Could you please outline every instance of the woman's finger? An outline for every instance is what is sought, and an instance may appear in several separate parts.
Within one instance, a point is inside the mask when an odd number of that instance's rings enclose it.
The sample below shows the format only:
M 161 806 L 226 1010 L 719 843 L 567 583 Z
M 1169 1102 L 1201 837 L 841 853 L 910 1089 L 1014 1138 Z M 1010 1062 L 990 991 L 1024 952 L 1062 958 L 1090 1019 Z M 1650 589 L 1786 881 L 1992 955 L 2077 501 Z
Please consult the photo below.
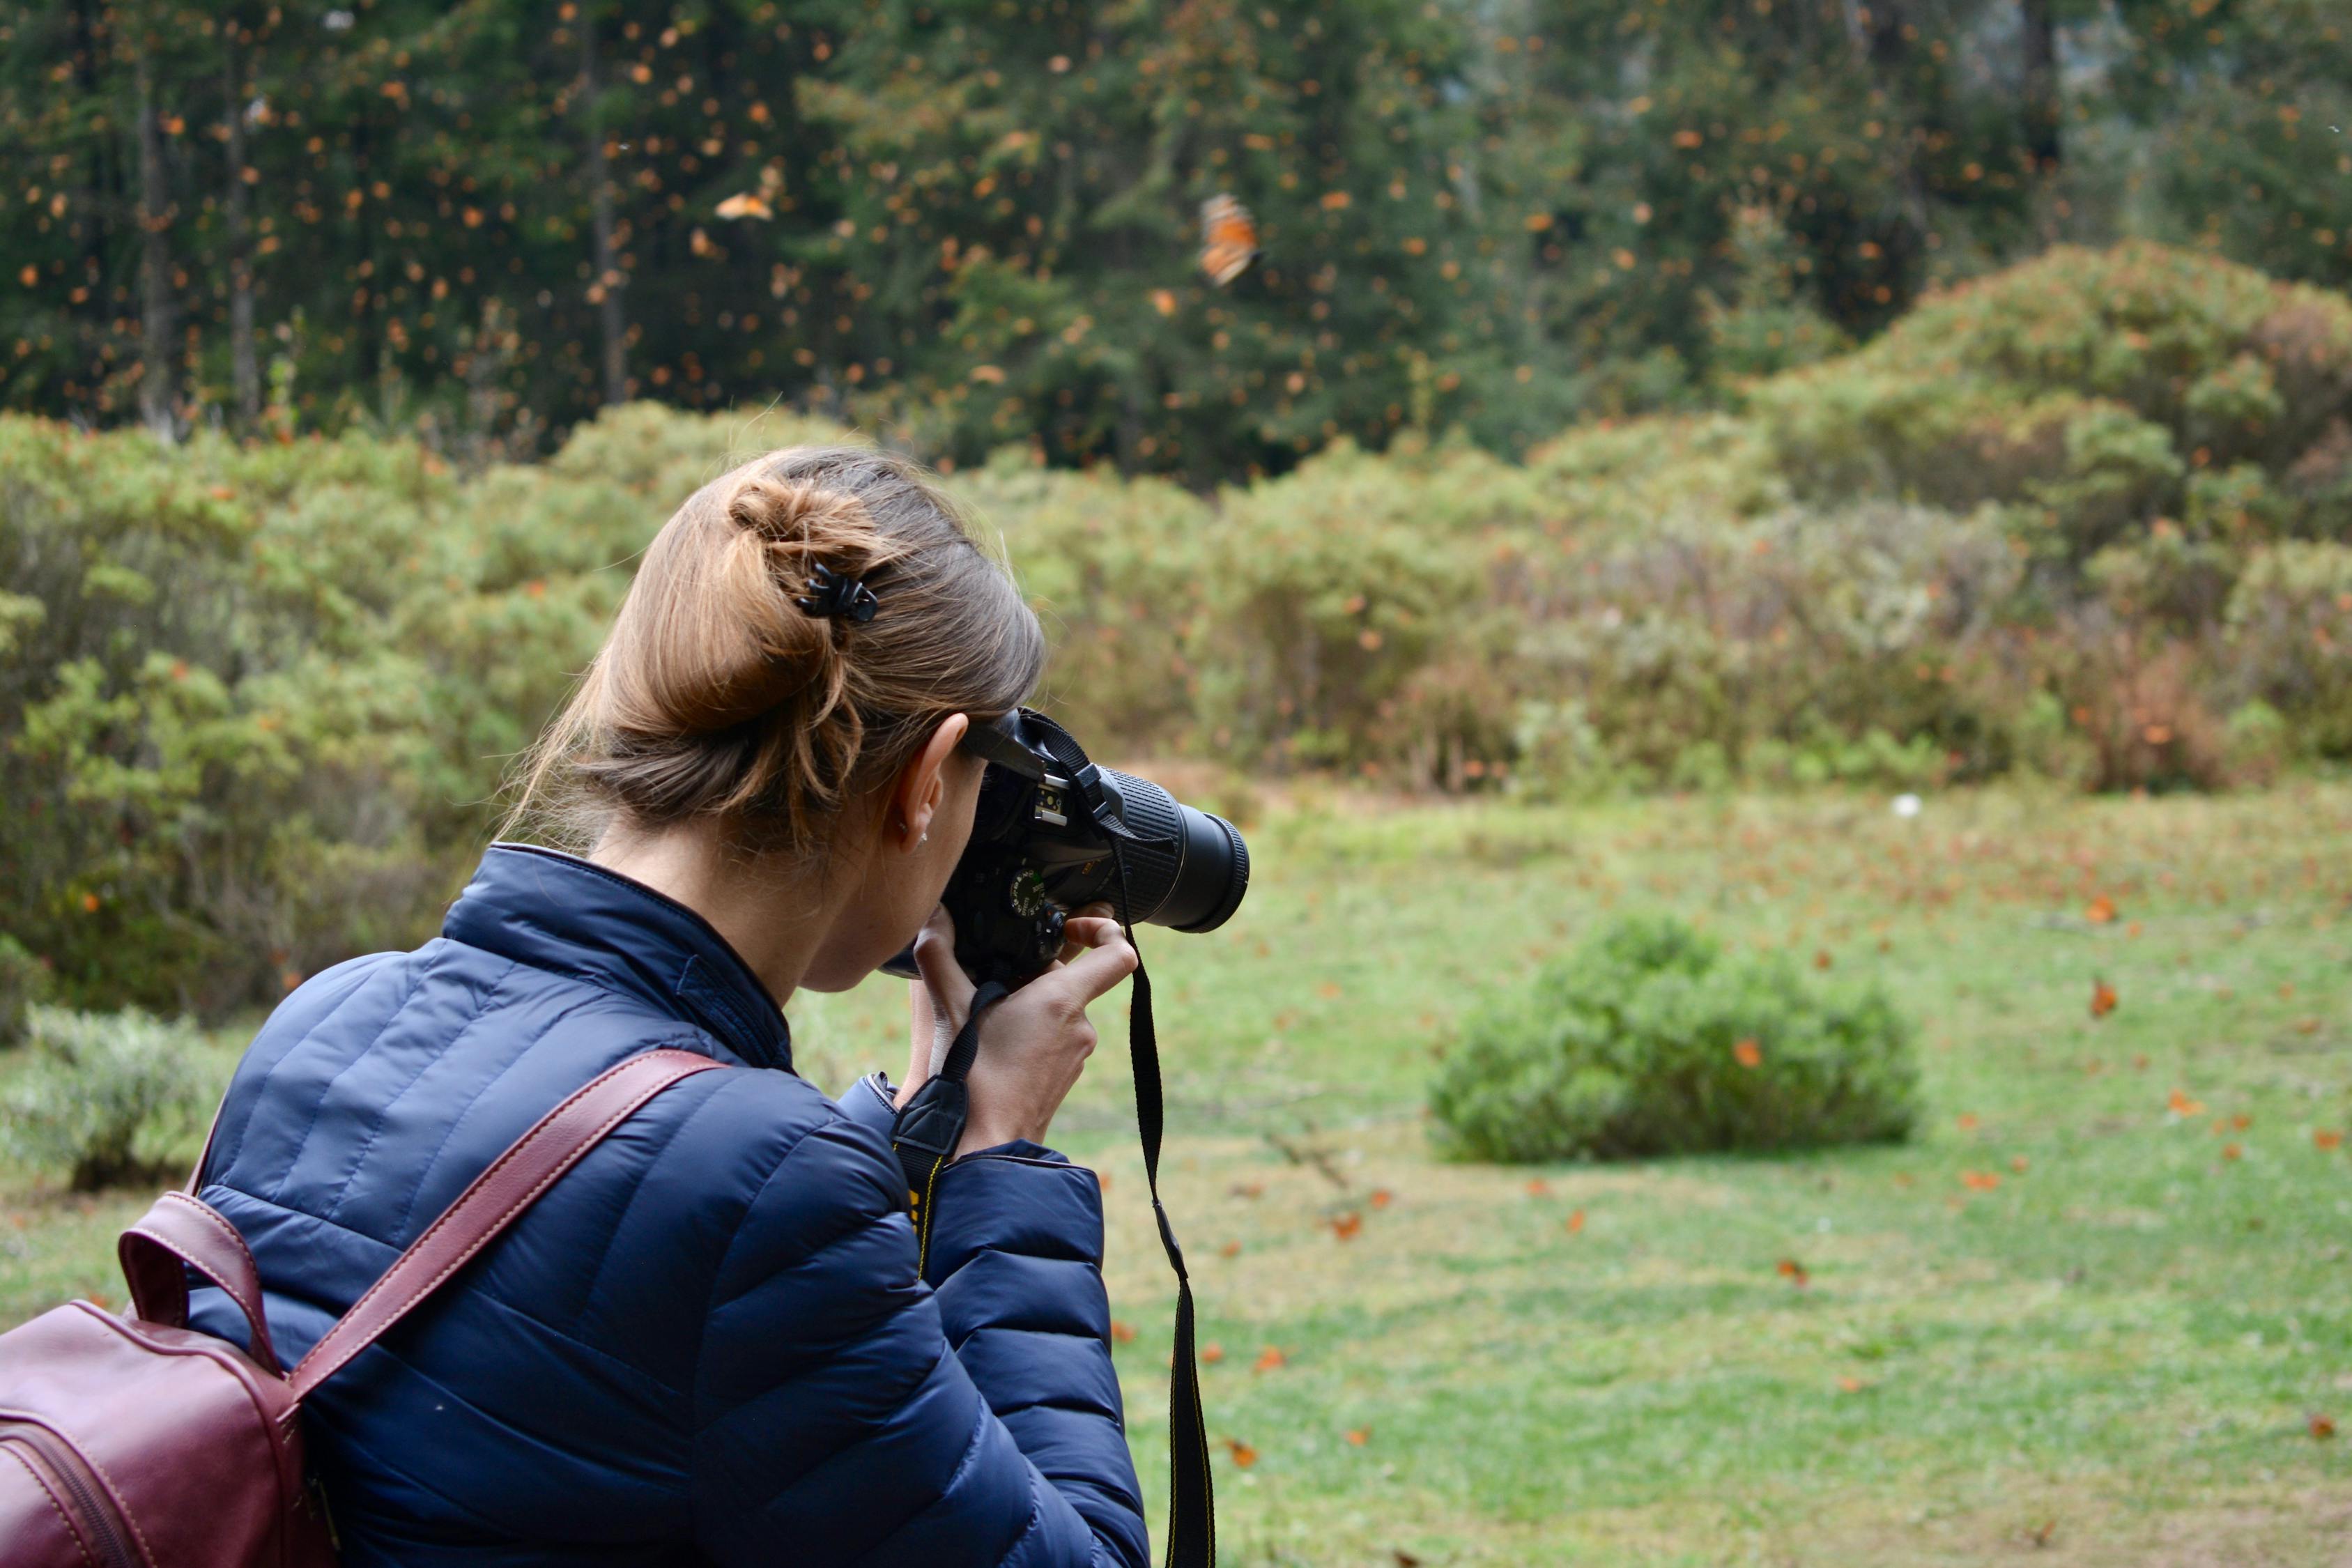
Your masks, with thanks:
M 1133 973 L 1139 963 L 1136 951 L 1126 940 L 1116 921 L 1104 919 L 1069 922 L 1077 929 L 1076 939 L 1085 943 L 1087 950 L 1055 972 L 1055 978 L 1074 994 L 1081 1006 L 1091 1004 Z
M 952 920 L 943 907 L 935 910 L 915 940 L 914 957 L 923 985 L 929 992 L 934 1006 L 956 1027 L 967 1015 L 976 987 L 954 957 L 955 938 Z
M 1074 958 L 1080 952 L 1097 948 L 1112 940 L 1125 941 L 1123 929 L 1116 919 L 1108 915 L 1082 912 L 1072 916 L 1065 923 L 1066 945 Z
M 1095 900 L 1070 912 L 1069 920 L 1115 920 L 1115 906 L 1105 900 Z M 1066 921 L 1065 940 L 1058 955 L 1058 961 L 1067 963 L 1091 944 L 1081 941 L 1068 933 Z

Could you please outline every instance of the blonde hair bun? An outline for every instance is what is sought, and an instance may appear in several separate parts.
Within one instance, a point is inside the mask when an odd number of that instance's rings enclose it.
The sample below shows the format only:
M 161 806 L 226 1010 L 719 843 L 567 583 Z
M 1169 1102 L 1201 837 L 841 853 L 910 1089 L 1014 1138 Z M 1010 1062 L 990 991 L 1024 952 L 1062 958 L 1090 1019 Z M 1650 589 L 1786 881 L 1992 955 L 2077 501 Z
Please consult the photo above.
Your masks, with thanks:
M 515 819 L 551 816 L 574 837 L 591 837 L 616 812 L 644 828 L 695 818 L 719 818 L 748 848 L 813 851 L 850 796 L 893 775 L 940 720 L 955 711 L 988 718 L 1017 705 L 1043 670 L 1043 634 L 1001 562 L 982 547 L 950 500 L 913 462 L 868 448 L 786 448 L 741 466 L 690 496 L 652 542 L 605 642 L 583 683 L 527 759 Z M 819 569 L 862 581 L 880 605 L 870 621 L 814 613 L 798 601 L 822 595 Z

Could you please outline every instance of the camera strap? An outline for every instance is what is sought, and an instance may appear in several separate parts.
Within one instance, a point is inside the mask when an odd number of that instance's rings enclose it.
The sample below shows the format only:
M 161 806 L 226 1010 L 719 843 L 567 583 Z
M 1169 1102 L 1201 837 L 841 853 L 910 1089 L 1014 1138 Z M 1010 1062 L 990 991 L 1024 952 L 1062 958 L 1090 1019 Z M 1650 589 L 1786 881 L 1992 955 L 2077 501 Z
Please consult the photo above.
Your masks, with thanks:
M 1213 1477 L 1198 1371 L 1195 1305 L 1185 1261 L 1157 1187 L 1165 1115 L 1150 979 L 1125 911 L 1129 908 L 1127 844 L 1149 842 L 1133 832 L 1106 797 L 1100 774 L 1074 739 L 1055 722 L 1024 710 L 1041 744 L 1064 771 L 1089 816 L 1108 838 L 1117 879 L 1122 933 L 1138 954 L 1129 1018 L 1130 1051 L 1139 1134 L 1150 1201 L 1163 1249 L 1179 1284 L 1171 1370 L 1169 1436 L 1171 1464 L 1170 1513 L 1166 1542 L 1166 1568 L 1214 1568 L 1216 1556 Z M 922 1257 L 927 1259 L 931 1211 L 930 1192 L 939 1170 L 953 1157 L 969 1110 L 963 1079 L 976 1051 L 979 1019 L 984 1005 L 1001 998 L 1005 989 L 992 983 L 976 992 L 972 1010 L 942 1067 L 899 1114 L 893 1141 L 908 1179 Z M 926 1110 L 926 1099 L 936 1100 L 937 1110 Z
M 1169 1425 L 1171 1465 L 1170 1518 L 1166 1542 L 1167 1568 L 1213 1568 L 1216 1556 L 1213 1479 L 1198 1372 L 1195 1307 L 1185 1261 L 1157 1187 L 1164 1119 L 1163 1091 L 1152 1012 L 1150 984 L 1131 930 L 1122 915 L 1122 931 L 1138 954 L 1129 1021 L 1130 1051 L 1139 1127 L 1150 1197 L 1163 1248 L 1179 1284 L 1171 1359 Z M 1116 834 L 1110 841 L 1121 892 L 1120 908 L 1126 910 L 1127 868 L 1123 843 Z
M 967 1017 L 951 1042 L 946 1058 L 896 1116 L 891 1141 L 907 1182 L 910 1214 L 919 1242 L 919 1275 L 926 1272 L 934 1209 L 933 1198 L 939 1172 L 953 1159 L 969 1120 L 969 1093 L 966 1079 L 977 1054 L 980 1024 L 984 1012 L 1009 994 L 1003 984 L 991 980 L 976 988 Z

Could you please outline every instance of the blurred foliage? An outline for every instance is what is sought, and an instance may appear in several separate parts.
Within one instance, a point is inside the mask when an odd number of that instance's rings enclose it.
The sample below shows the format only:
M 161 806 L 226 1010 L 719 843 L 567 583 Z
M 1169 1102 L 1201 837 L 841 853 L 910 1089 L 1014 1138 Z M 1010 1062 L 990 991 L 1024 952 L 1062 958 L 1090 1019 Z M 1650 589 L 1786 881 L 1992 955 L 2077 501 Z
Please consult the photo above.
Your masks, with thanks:
M 1544 971 L 1528 992 L 1496 1000 L 1468 1024 L 1433 1086 L 1430 1105 L 1451 1151 L 1469 1158 L 1521 1162 L 1779 1150 L 1903 1139 L 1917 1116 L 1918 1074 L 1912 1027 L 1876 987 L 1846 997 L 1808 984 L 1786 953 L 1736 956 L 1685 922 L 1665 917 L 1622 917 L 1567 959 Z
M 204 1037 L 193 1023 L 161 1020 L 136 1010 L 95 1015 L 36 1005 L 29 1015 L 30 1059 L 12 1078 L 0 1102 L 0 1150 L 20 1163 L 64 1174 L 77 1194 L 158 1179 L 163 1163 L 144 1152 L 150 1140 L 169 1141 L 198 1110 L 208 1083 L 196 1058 Z
M 26 1037 L 30 1007 L 46 994 L 47 973 L 38 960 L 11 935 L 0 934 L 0 1048 L 20 1044 Z
M 1931 300 L 1862 350 L 1748 383 L 1743 410 L 1587 423 L 1510 463 L 1462 438 L 1402 438 L 1377 455 L 1343 440 L 1284 474 L 1202 497 L 1161 478 L 1057 468 L 1016 441 L 950 481 L 1003 537 L 1055 647 L 1044 698 L 1106 757 L 1202 761 L 1213 775 L 1322 769 L 1402 788 L 1562 797 L 1625 790 L 1836 782 L 1906 790 L 2025 770 L 2092 789 L 2217 787 L 2352 752 L 2352 301 L 2178 250 L 2135 246 L 2053 256 Z M 0 416 L 0 879 L 17 891 L 5 926 L 61 1001 L 219 1012 L 262 999 L 349 952 L 418 941 L 458 884 L 492 821 L 500 776 L 594 649 L 638 551 L 676 503 L 738 456 L 849 431 L 792 414 L 740 421 L 636 403 L 601 412 L 544 462 L 456 466 L 420 439 L 311 434 L 243 443 L 205 432 L 176 447 L 24 416 Z
M 645 397 L 698 411 L 783 404 L 893 431 L 922 457 L 971 466 L 1002 445 L 1030 446 L 1050 464 L 1164 472 L 1196 489 L 1285 469 L 1340 438 L 1371 450 L 1453 429 L 1514 457 L 1575 419 L 1736 400 L 1753 379 L 1820 360 L 1898 320 L 1925 292 L 2065 243 L 2154 237 L 2328 287 L 2352 285 L 2352 21 L 2330 0 L 1680 0 L 1680 4 L 1434 0 L 0 0 L 0 407 L 169 432 L 409 429 L 458 458 L 544 452 L 597 408 Z M 2015 414 L 2017 440 L 2060 439 L 2122 467 L 2080 479 L 2126 505 L 2144 483 L 2128 428 Z M 1223 289 L 1196 266 L 1200 204 L 1223 193 L 1255 213 L 1264 258 Z M 2178 397 L 2218 429 L 2294 396 L 2250 366 L 2214 363 Z

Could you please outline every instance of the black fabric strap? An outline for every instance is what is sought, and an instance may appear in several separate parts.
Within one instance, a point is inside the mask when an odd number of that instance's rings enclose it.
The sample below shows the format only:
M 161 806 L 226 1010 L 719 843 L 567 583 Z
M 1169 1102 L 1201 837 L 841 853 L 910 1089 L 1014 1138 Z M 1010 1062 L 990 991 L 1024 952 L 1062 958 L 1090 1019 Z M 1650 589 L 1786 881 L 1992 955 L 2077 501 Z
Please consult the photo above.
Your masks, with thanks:
M 908 1184 L 909 1210 L 919 1238 L 919 1274 L 927 1272 L 929 1239 L 932 1229 L 933 1198 L 939 1172 L 954 1158 L 969 1120 L 969 1093 L 965 1079 L 976 1057 L 981 1019 L 985 1011 L 1008 994 L 1005 986 L 992 980 L 977 987 L 966 1019 L 952 1040 L 945 1060 L 899 1111 L 894 1122 L 891 1141 Z
M 1198 1372 L 1195 1307 L 1184 1258 L 1157 1187 L 1164 1121 L 1163 1091 L 1152 1013 L 1150 984 L 1138 950 L 1129 1027 L 1131 1058 L 1139 1133 L 1152 1208 L 1165 1253 L 1179 1282 L 1171 1363 L 1169 1425 L 1171 1468 L 1170 1515 L 1164 1560 L 1170 1568 L 1213 1568 L 1216 1555 L 1213 1479 Z M 1126 871 L 1123 845 L 1114 837 L 1111 846 L 1124 896 Z M 1131 947 L 1134 943 L 1132 930 L 1122 925 Z

